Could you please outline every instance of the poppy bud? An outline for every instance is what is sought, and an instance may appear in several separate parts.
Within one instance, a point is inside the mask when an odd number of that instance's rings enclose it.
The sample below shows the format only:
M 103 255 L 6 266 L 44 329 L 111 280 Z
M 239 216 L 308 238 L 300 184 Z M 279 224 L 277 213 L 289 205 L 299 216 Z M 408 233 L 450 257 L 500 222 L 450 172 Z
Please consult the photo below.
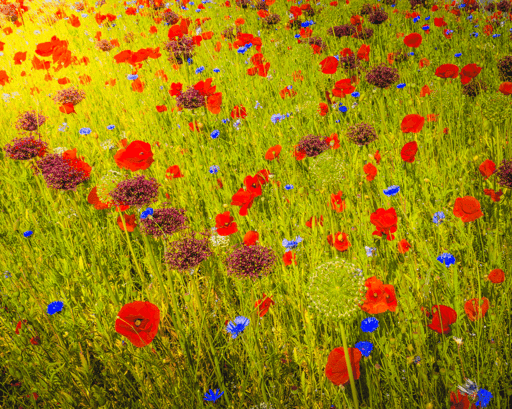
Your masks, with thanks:
M 223 204 L 223 207 L 226 208 L 228 207 L 228 204 Z

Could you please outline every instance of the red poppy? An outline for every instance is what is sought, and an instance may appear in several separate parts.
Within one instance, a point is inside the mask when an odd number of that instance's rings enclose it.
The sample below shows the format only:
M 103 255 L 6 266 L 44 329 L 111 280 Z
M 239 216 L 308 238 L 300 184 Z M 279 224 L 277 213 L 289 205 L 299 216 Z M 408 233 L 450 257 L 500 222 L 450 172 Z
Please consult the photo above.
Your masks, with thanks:
M 430 65 L 430 61 L 429 60 L 425 58 L 421 58 L 419 62 L 419 67 L 422 68 L 426 66 L 429 66 Z
M 341 199 L 342 195 L 343 195 L 342 191 L 340 191 L 336 194 L 331 194 L 330 203 L 330 207 L 338 213 L 342 212 L 345 208 L 345 201 Z
M 59 111 L 66 114 L 76 113 L 76 111 L 74 109 L 74 105 L 71 103 L 66 103 L 59 107 Z
M 30 341 L 31 343 L 31 344 L 35 345 L 39 345 L 41 344 L 41 340 L 39 336 L 34 336 L 36 337 L 32 337 Z
M 123 306 L 119 312 L 115 324 L 115 331 L 120 334 L 128 338 L 133 345 L 139 348 L 143 347 L 151 343 L 157 333 L 160 320 L 160 312 L 158 307 L 150 302 L 134 301 Z
M 420 115 L 416 114 L 411 114 L 404 117 L 401 124 L 401 128 L 402 132 L 407 133 L 417 133 L 421 131 L 423 127 L 425 120 L 425 118 Z
M 470 409 L 470 404 L 471 404 L 468 397 L 460 392 L 461 391 L 457 390 L 457 394 L 456 396 L 454 392 L 450 392 L 450 401 L 451 405 L 450 409 Z M 471 409 L 476 409 L 476 407 L 474 403 L 471 405 Z
M 296 255 L 296 254 L 291 251 L 287 251 L 283 256 L 282 259 L 285 266 L 288 266 L 292 264 L 293 261 L 297 266 Z
M 505 274 L 503 270 L 499 269 L 493 269 L 489 274 L 487 278 L 493 283 L 496 284 L 503 283 L 505 280 Z
M 434 24 L 436 27 L 440 27 L 447 26 L 447 23 L 444 21 L 444 17 L 440 18 L 434 18 Z
M 377 174 L 377 169 L 373 164 L 369 163 L 363 166 L 363 170 L 367 176 L 366 177 L 367 180 L 369 181 L 373 181 Z
M 437 77 L 444 78 L 455 78 L 458 76 L 459 70 L 458 66 L 453 64 L 443 64 L 437 68 L 435 74 Z
M 293 154 L 296 159 L 296 160 L 300 161 L 304 159 L 307 155 L 305 150 L 297 150 L 297 144 L 294 148 Z
M 345 355 L 345 351 L 343 347 L 334 348 L 329 355 L 325 370 L 326 377 L 335 385 L 337 386 L 348 383 L 350 379 Z M 347 348 L 349 359 L 354 381 L 360 378 L 360 361 L 362 357 L 361 351 L 357 348 Z
M 19 333 L 20 328 L 21 330 L 22 324 L 26 324 L 29 322 L 25 319 L 23 320 L 21 322 L 21 320 L 17 323 L 15 331 L 15 332 L 18 336 L 20 332 Z
M 351 80 L 350 78 L 348 79 L 344 79 L 340 80 L 335 83 L 335 88 L 331 91 L 334 96 L 342 98 L 354 92 L 356 88 L 355 87 L 351 85 Z
M 263 295 L 262 300 L 257 300 L 255 304 L 255 308 L 259 306 L 259 316 L 262 317 L 269 311 L 270 306 L 275 304 L 275 303 L 272 299 L 272 297 L 267 297 L 264 292 Z
M 362 310 L 370 314 L 378 314 L 388 311 L 394 312 L 397 306 L 397 302 L 394 288 L 391 284 L 384 285 L 381 281 L 374 276 L 366 279 L 365 285 L 367 288 L 363 305 L 360 306 Z
M 240 188 L 237 193 L 232 196 L 231 205 L 240 206 L 239 215 L 242 216 L 247 216 L 248 210 L 253 206 L 254 198 L 258 196 L 253 191 L 247 190 Z
M 278 159 L 281 151 L 282 149 L 281 145 L 277 145 L 270 148 L 269 148 L 265 155 L 265 159 L 267 160 L 271 160 Z
M 415 156 L 418 150 L 418 146 L 416 141 L 411 141 L 413 142 L 406 143 L 402 149 L 401 152 L 401 156 L 402 160 L 409 163 L 413 163 L 415 159 Z
M 124 168 L 133 171 L 148 169 L 154 161 L 150 143 L 137 140 L 132 142 L 123 149 L 118 150 L 114 157 L 116 163 L 120 168 Z
M 323 226 L 323 214 L 319 219 L 314 216 L 311 217 L 305 224 L 307 227 L 312 228 L 314 223 L 314 225 L 319 225 Z
M 259 233 L 255 231 L 248 231 L 244 236 L 243 241 L 245 246 L 250 246 L 256 244 L 259 238 Z
M 167 111 L 167 107 L 164 105 L 162 105 L 158 106 L 157 104 L 156 109 L 158 113 L 159 111 L 159 113 Z
M 227 236 L 238 232 L 237 225 L 235 221 L 234 223 L 234 218 L 230 216 L 230 211 L 225 212 L 217 215 L 215 221 L 216 219 L 216 223 L 217 233 L 221 236 Z
M 473 63 L 474 64 L 468 64 L 462 68 L 460 74 L 462 81 L 463 84 L 467 84 L 471 79 L 476 77 L 481 72 L 482 68 Z
M 433 92 L 432 91 L 428 86 L 429 85 L 426 85 L 421 88 L 420 97 L 426 97 L 424 96 L 429 95 Z
M 422 36 L 417 33 L 413 33 L 408 35 L 404 38 L 404 44 L 409 47 L 414 48 L 416 48 L 420 46 L 422 42 Z
M 398 249 L 399 253 L 404 254 L 410 250 L 411 246 L 407 241 L 406 239 L 402 239 L 398 244 Z
M 283 89 L 279 91 L 280 97 L 284 100 L 287 95 L 290 97 L 292 97 L 296 95 L 298 93 L 292 89 L 287 88 L 289 87 L 284 87 Z
M 241 105 L 239 107 L 238 105 L 234 107 L 231 113 L 231 117 L 234 119 L 236 118 L 240 118 L 245 119 L 247 116 L 246 109 L 245 107 Z
M 324 74 L 334 74 L 336 71 L 339 63 L 337 58 L 330 56 L 320 62 L 321 68 L 322 66 L 322 71 L 320 71 Z
M 455 201 L 454 208 L 453 212 L 455 216 L 460 218 L 464 223 L 473 221 L 485 215 L 482 213 L 481 208 L 479 201 L 475 198 L 471 196 L 466 196 L 462 198 L 457 198 Z
M 347 251 L 351 244 L 348 239 L 348 235 L 346 233 L 338 232 L 337 233 L 329 235 L 327 239 L 330 245 L 336 248 L 336 250 L 341 251 L 339 252 Z
M 431 329 L 441 334 L 446 334 L 451 330 L 450 326 L 456 322 L 457 318 L 457 314 L 455 310 L 450 307 L 443 305 L 434 305 L 432 308 L 432 322 L 427 326 Z
M 501 196 L 503 195 L 503 191 L 500 189 L 501 190 L 497 192 L 492 189 L 484 189 L 484 194 L 491 197 L 492 201 L 496 202 L 500 202 L 501 200 Z
M 318 112 L 320 116 L 325 116 L 327 113 L 329 108 L 327 104 L 325 103 L 319 103 L 319 107 Z
M 179 96 L 182 92 L 183 84 L 179 83 L 171 83 L 171 87 L 169 91 L 168 91 L 171 96 Z
M 484 317 L 489 308 L 489 301 L 486 297 L 482 297 L 480 301 L 477 298 L 471 299 L 466 302 L 464 306 L 464 310 L 468 318 L 469 319 L 474 322 L 476 320 Z
M 338 134 L 337 133 L 333 133 L 328 137 L 326 137 L 325 141 L 331 148 L 332 149 L 337 149 L 340 147 Z
M 357 56 L 359 60 L 363 60 L 368 62 L 369 60 L 370 46 L 368 45 L 362 44 L 360 48 L 357 53 Z
M 511 95 L 512 93 L 512 82 L 503 82 L 500 86 L 498 91 L 505 95 Z
M 129 232 L 133 232 L 137 224 L 135 221 L 135 215 L 131 215 L 123 214 L 126 226 L 126 230 Z M 117 221 L 117 223 L 119 227 L 122 231 L 125 231 L 121 217 L 122 216 L 118 216 Z
M 479 166 L 479 170 L 482 176 L 486 179 L 490 177 L 495 171 L 496 169 L 496 164 L 492 161 L 488 159 L 487 159 Z
M 185 176 L 182 174 L 180 169 L 178 165 L 172 165 L 166 170 L 166 174 L 165 177 L 170 180 L 183 177 Z
M 83 161 L 84 157 L 77 157 L 77 148 L 66 151 L 62 154 L 62 158 L 66 161 L 67 164 L 76 170 L 81 171 L 85 177 L 89 177 L 92 169 L 90 165 Z
M 371 223 L 375 225 L 376 229 L 372 234 L 377 236 L 382 237 L 382 234 L 385 234 L 388 241 L 394 240 L 394 237 L 392 233 L 396 232 L 397 228 L 396 224 L 398 220 L 396 212 L 394 208 L 387 209 L 379 208 L 377 211 L 371 214 L 370 219 Z
M 377 165 L 379 165 L 381 160 L 381 156 L 379 152 L 379 150 L 377 150 L 374 156 L 375 159 L 377 163 Z
M 111 204 L 102 203 L 97 194 L 97 187 L 95 186 L 90 192 L 88 195 L 87 199 L 88 203 L 92 204 L 96 210 L 98 210 L 107 209 L 111 207 Z

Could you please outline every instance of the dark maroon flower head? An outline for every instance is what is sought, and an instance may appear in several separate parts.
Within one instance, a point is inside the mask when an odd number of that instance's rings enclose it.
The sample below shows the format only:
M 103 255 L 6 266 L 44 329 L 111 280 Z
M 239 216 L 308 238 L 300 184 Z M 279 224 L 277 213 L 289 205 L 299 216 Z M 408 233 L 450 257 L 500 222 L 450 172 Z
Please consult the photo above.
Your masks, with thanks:
M 12 144 L 7 144 L 4 149 L 10 158 L 16 160 L 28 160 L 37 157 L 42 157 L 46 154 L 48 147 L 48 143 L 34 137 L 33 135 L 29 137 L 22 138 L 20 139 L 16 138 L 11 142 Z
M 56 95 L 52 98 L 57 104 L 62 105 L 69 103 L 73 104 L 75 107 L 79 103 L 86 98 L 85 91 L 76 89 L 73 85 L 67 89 L 57 91 Z
M 169 54 L 168 60 L 173 63 L 182 64 L 190 58 L 192 58 L 195 47 L 195 43 L 191 37 L 185 35 L 181 38 L 169 42 L 163 47 Z
M 236 29 L 236 33 L 234 27 L 228 27 L 220 33 L 225 38 L 230 40 L 234 40 L 237 36 L 240 31 L 241 33 L 241 28 L 237 26 Z
M 210 249 L 209 238 L 210 234 L 206 232 L 202 233 L 197 233 L 191 232 L 182 239 L 177 241 L 171 242 L 167 250 L 164 254 L 165 263 L 171 268 L 183 272 L 187 271 L 196 267 L 204 260 L 211 256 L 214 252 Z M 206 237 L 202 239 L 195 238 L 195 234 L 199 234 Z
M 254 279 L 269 274 L 277 259 L 277 258 L 273 250 L 257 244 L 246 246 L 242 244 L 237 248 L 227 257 L 226 262 L 227 270 L 229 275 L 234 275 L 240 278 L 245 278 L 250 277 Z
M 463 86 L 462 94 L 467 96 L 474 97 L 478 96 L 482 91 L 486 91 L 487 90 L 487 86 L 482 80 L 476 79 L 472 79 L 469 83 Z
M 427 0 L 409 0 L 411 8 L 412 9 L 422 7 L 427 7 Z
M 325 137 L 309 134 L 302 138 L 297 146 L 297 151 L 304 151 L 308 157 L 314 157 L 325 151 L 329 149 L 330 147 L 326 141 L 325 143 Z
M 486 11 L 491 13 L 495 11 L 496 7 L 496 3 L 492 2 L 489 2 L 484 8 Z
M 254 5 L 255 9 L 260 10 L 268 10 L 268 6 L 264 0 L 257 0 Z
M 359 14 L 362 16 L 364 15 L 368 15 L 372 13 L 373 12 L 373 8 L 371 4 L 363 4 L 362 6 Z
M 325 50 L 327 47 L 325 43 L 323 42 L 322 38 L 317 36 L 312 36 L 314 37 L 310 37 L 306 40 L 309 45 L 318 45 L 316 46 L 320 47 L 321 51 L 325 51 Z
M 356 31 L 354 34 L 354 38 L 366 40 L 372 37 L 374 32 L 374 30 L 370 28 L 364 27 L 363 27 L 361 32 Z
M 176 99 L 177 105 L 190 110 L 195 109 L 201 107 L 205 105 L 205 96 L 201 94 L 201 92 L 190 86 L 185 92 L 180 94 Z
M 271 14 L 263 19 L 263 22 L 268 25 L 272 25 L 277 24 L 281 21 L 281 18 L 279 14 L 273 13 L 275 14 Z
M 398 70 L 395 68 L 388 67 L 382 64 L 381 64 L 369 70 L 366 75 L 366 81 L 370 84 L 376 87 L 381 88 L 386 88 L 391 85 L 398 81 L 400 77 L 399 78 Z
M 31 110 L 19 115 L 18 119 L 16 123 L 15 128 L 22 134 L 29 132 L 37 131 L 45 122 L 48 119 L 43 114 L 39 113 L 35 110 Z
M 109 192 L 109 196 L 113 198 L 117 203 L 121 203 L 124 205 L 139 207 L 146 206 L 156 201 L 158 194 L 158 188 L 160 185 L 155 178 L 146 179 L 144 175 L 141 175 L 134 178 L 124 180 L 118 183 L 115 189 Z
M 37 175 L 41 172 L 45 180 L 48 187 L 61 190 L 71 190 L 75 191 L 79 184 L 80 184 L 90 179 L 90 175 L 83 170 L 71 166 L 69 161 L 63 158 L 62 154 L 49 154 L 36 162 L 35 175 Z
M 353 35 L 355 32 L 355 27 L 350 24 L 345 24 L 347 25 L 335 26 L 331 28 L 326 32 L 330 35 L 333 35 L 339 38 Z
M 506 0 L 501 0 L 500 2 L 496 4 L 496 8 L 497 10 L 502 12 L 503 13 L 508 13 L 512 7 L 512 5 Z
M 508 55 L 510 56 L 506 56 L 499 60 L 497 66 L 499 74 L 500 80 L 503 81 L 508 82 L 512 81 L 512 55 Z M 489 4 L 493 4 L 495 3 L 491 3 Z
M 393 55 L 393 59 L 395 63 L 401 63 L 408 60 L 409 58 L 409 56 L 406 51 L 402 50 L 397 51 L 399 52 L 394 52 Z
M 162 15 L 162 19 L 167 23 L 170 25 L 172 25 L 176 24 L 179 20 L 180 17 L 177 14 L 170 10 L 166 10 Z
M 372 11 L 369 15 L 369 21 L 373 24 L 379 25 L 386 21 L 388 18 L 388 14 L 384 11 L 379 8 L 374 11 Z
M 378 137 L 376 132 L 374 128 L 370 125 L 366 123 L 360 123 L 349 127 L 347 134 L 348 139 L 354 143 L 359 146 L 363 146 L 375 141 Z
M 187 217 L 185 215 L 185 209 L 168 208 L 156 209 L 153 211 L 153 215 L 147 217 L 141 220 L 140 228 L 144 234 L 153 236 L 154 237 L 159 237 L 165 235 L 171 235 L 176 232 L 186 228 Z
M 512 159 L 510 160 L 503 160 L 496 173 L 498 178 L 498 183 L 499 185 L 507 188 L 512 189 Z

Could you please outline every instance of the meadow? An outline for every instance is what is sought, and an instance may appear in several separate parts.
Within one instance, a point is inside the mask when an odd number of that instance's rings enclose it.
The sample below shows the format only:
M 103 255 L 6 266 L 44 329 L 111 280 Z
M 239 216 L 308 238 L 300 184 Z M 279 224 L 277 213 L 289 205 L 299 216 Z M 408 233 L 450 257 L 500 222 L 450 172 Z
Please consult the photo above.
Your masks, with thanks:
M 463 409 L 512 407 L 511 283 L 512 97 L 512 2 L 405 0 L 312 2 L 297 0 L 138 1 L 82 3 L 0 0 L 0 308 L 0 408 L 382 408 Z

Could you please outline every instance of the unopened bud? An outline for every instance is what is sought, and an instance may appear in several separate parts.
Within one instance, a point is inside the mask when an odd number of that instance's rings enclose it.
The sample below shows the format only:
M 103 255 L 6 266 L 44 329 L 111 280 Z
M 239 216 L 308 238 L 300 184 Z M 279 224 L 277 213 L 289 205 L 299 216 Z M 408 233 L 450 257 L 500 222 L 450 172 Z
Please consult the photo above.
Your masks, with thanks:
M 223 204 L 223 207 L 226 208 L 228 207 L 228 204 Z

